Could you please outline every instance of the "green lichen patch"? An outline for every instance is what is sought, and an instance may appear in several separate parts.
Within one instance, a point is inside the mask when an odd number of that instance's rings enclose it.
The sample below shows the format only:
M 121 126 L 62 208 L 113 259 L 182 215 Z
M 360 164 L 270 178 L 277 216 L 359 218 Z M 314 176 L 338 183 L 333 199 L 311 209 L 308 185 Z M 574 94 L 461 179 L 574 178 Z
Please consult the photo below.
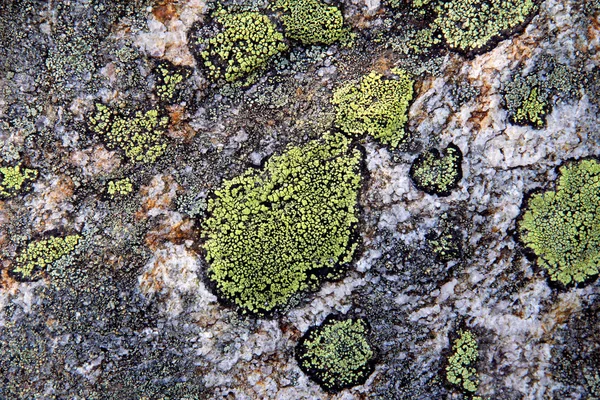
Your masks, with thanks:
M 475 366 L 478 356 L 478 346 L 474 336 L 469 330 L 460 330 L 458 334 L 458 338 L 453 342 L 452 353 L 448 360 L 448 364 L 446 368 L 446 378 L 449 383 L 454 385 L 467 392 L 472 393 L 476 392 L 479 385 L 479 381 Z
M 17 277 L 23 280 L 31 280 L 39 277 L 41 272 L 50 264 L 73 251 L 76 247 L 81 237 L 80 235 L 71 235 L 64 237 L 52 237 L 48 239 L 31 242 L 18 254 L 12 273 Z
M 38 171 L 34 169 L 24 168 L 20 165 L 12 166 L 0 167 L 0 199 L 4 199 L 16 196 L 18 194 L 26 190 L 29 186 L 38 176 Z
M 296 348 L 296 358 L 301 370 L 325 390 L 331 392 L 335 392 L 364 383 L 373 371 L 375 351 L 368 338 L 368 324 L 362 319 L 343 319 L 330 316 L 320 326 L 310 328 L 300 340 Z
M 361 156 L 359 150 L 350 149 L 348 140 L 341 135 L 326 136 L 324 141 L 313 141 L 302 147 L 292 147 L 280 156 L 273 156 L 262 170 L 251 169 L 239 176 L 226 181 L 208 202 L 208 217 L 203 224 L 204 247 L 209 266 L 207 275 L 222 299 L 238 306 L 244 313 L 265 314 L 285 306 L 291 297 L 304 290 L 316 288 L 322 280 L 336 278 L 354 254 L 353 234 L 357 219 L 357 195 L 361 179 L 359 171 Z
M 288 48 L 281 33 L 277 31 L 276 26 L 267 16 L 256 12 L 246 12 L 234 13 L 221 9 L 216 11 L 208 28 L 196 33 L 193 49 L 198 60 L 198 64 L 205 69 L 209 77 L 215 81 L 225 80 L 227 82 L 234 82 L 266 66 L 272 57 Z
M 178 101 L 181 86 L 183 82 L 191 76 L 192 70 L 187 67 L 178 67 L 166 61 L 162 61 L 156 66 L 155 73 L 157 80 L 155 87 L 155 91 L 161 102 L 168 104 L 172 104 Z
M 537 10 L 536 0 L 450 0 L 448 1 L 440 1 L 435 8 L 437 15 L 435 22 L 439 27 L 449 47 L 453 49 L 465 52 L 475 52 L 485 49 L 493 42 L 501 38 L 526 22 Z
M 107 187 L 107 191 L 108 195 L 112 197 L 123 196 L 127 195 L 133 191 L 133 185 L 130 178 L 122 178 L 124 179 L 109 181 Z
M 285 31 L 285 35 L 291 39 L 297 40 L 306 45 L 321 44 L 329 45 L 341 39 L 345 33 L 343 24 L 344 22 L 342 13 L 337 7 L 329 5 L 319 0 L 276 0 L 273 7 L 274 9 L 283 11 L 281 18 Z
M 533 72 L 526 76 L 516 73 L 505 85 L 503 89 L 503 103 L 508 112 L 509 120 L 514 124 L 531 126 L 537 129 L 544 128 L 546 116 L 551 111 L 551 105 L 555 98 L 575 98 L 578 94 L 583 80 L 580 75 L 566 66 L 559 64 L 547 57 L 542 57 Z
M 600 163 L 593 158 L 579 161 L 567 163 L 560 168 L 560 175 L 555 190 L 531 194 L 525 204 L 518 225 L 519 238 L 537 257 L 538 265 L 546 270 L 551 280 L 565 285 L 582 282 L 599 273 L 600 261 Z
M 160 115 L 158 110 L 150 110 L 145 112 L 139 111 L 127 116 L 98 103 L 95 114 L 89 118 L 90 129 L 104 140 L 109 148 L 120 148 L 131 161 L 147 163 L 153 162 L 162 155 L 167 145 L 163 136 L 169 121 L 168 117 Z
M 394 148 L 406 139 L 407 134 L 404 128 L 408 118 L 409 105 L 413 97 L 413 81 L 409 74 L 397 69 L 392 71 L 394 75 L 388 78 L 374 71 L 362 78 L 358 84 L 350 83 L 343 86 L 334 92 L 332 101 L 336 109 L 336 124 L 343 132 L 353 135 L 368 134 L 382 143 Z
M 447 228 L 440 232 L 432 231 L 426 235 L 426 240 L 431 250 L 435 255 L 436 259 L 440 262 L 448 262 L 459 258 L 461 254 L 461 241 L 457 234 L 452 230 Z
M 451 191 L 457 187 L 462 177 L 462 154 L 459 148 L 455 145 L 451 143 L 444 151 L 442 155 L 436 148 L 421 153 L 414 161 L 410 169 L 409 174 L 413 182 L 417 188 L 431 195 L 446 196 L 450 195 Z

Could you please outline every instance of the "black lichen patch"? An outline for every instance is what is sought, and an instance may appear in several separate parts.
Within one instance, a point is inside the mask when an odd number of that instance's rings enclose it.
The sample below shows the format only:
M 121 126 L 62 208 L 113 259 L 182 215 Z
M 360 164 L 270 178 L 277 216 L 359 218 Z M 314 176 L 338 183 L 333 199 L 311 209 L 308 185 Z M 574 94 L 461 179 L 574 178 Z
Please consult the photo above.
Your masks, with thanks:
M 462 177 L 462 154 L 459 148 L 452 143 L 443 151 L 443 155 L 435 148 L 421 153 L 414 161 L 410 169 L 409 174 L 413 182 L 417 188 L 431 195 L 445 196 L 449 196 L 452 190 L 456 188 Z
M 375 351 L 369 339 L 369 327 L 366 321 L 362 319 L 347 318 L 329 315 L 320 326 L 312 327 L 305 333 L 296 346 L 296 359 L 300 367 L 309 377 L 320 385 L 325 390 L 329 392 L 337 392 L 364 383 L 374 369 Z

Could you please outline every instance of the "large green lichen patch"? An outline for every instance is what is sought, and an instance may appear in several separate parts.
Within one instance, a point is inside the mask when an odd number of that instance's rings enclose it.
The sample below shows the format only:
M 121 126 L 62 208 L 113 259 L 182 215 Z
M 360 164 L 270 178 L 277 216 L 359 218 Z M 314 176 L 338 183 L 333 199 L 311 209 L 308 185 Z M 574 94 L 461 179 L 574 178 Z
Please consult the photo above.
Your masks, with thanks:
M 16 259 L 16 265 L 12 271 L 18 277 L 24 279 L 31 279 L 36 277 L 37 272 L 41 272 L 50 264 L 56 261 L 74 250 L 80 239 L 80 235 L 70 235 L 65 237 L 52 237 L 48 239 L 31 242 L 19 254 Z
M 38 174 L 37 170 L 26 168 L 21 168 L 21 165 L 12 166 L 0 167 L 0 199 L 3 199 L 13 197 L 27 188 L 27 186 L 37 178 Z
M 285 306 L 291 297 L 303 290 L 317 287 L 322 278 L 335 278 L 340 266 L 350 261 L 354 251 L 352 236 L 357 219 L 357 193 L 361 180 L 359 172 L 360 152 L 349 148 L 349 141 L 340 135 L 326 137 L 325 141 L 313 141 L 302 147 L 291 147 L 282 155 L 272 157 L 262 170 L 252 169 L 233 179 L 225 181 L 208 204 L 209 217 L 204 223 L 206 259 L 209 263 L 208 276 L 222 298 L 235 304 L 243 310 L 258 314 L 266 313 Z
M 310 328 L 299 342 L 296 349 L 296 357 L 301 369 L 324 389 L 333 392 L 364 383 L 373 370 L 374 350 L 367 337 L 368 330 L 366 322 L 361 319 L 336 319 L 329 316 L 321 326 Z
M 357 135 L 368 134 L 383 143 L 389 145 L 393 148 L 398 146 L 407 136 L 404 127 L 408 119 L 408 109 L 413 96 L 413 80 L 407 73 L 401 70 L 393 70 L 394 75 L 388 78 L 376 72 L 372 72 L 362 78 L 358 84 L 351 83 L 343 86 L 334 92 L 332 102 L 336 108 L 336 125 L 347 134 Z
M 281 20 L 285 29 L 286 36 L 307 45 L 314 44 L 331 44 L 341 39 L 344 34 L 343 24 L 344 22 L 342 13 L 337 7 L 328 5 L 319 0 L 276 0 L 274 4 L 274 9 L 284 11 Z
M 600 262 L 600 163 L 592 158 L 576 162 L 570 162 L 560 168 L 560 176 L 555 190 L 532 194 L 528 199 L 518 226 L 521 241 L 536 255 L 538 265 L 546 270 L 551 280 L 567 285 L 573 282 L 582 282 L 599 272 Z
M 158 110 L 138 111 L 131 115 L 124 115 L 102 104 L 96 104 L 96 113 L 89 120 L 91 130 L 104 140 L 109 148 L 121 148 L 130 160 L 137 162 L 154 162 L 166 149 L 164 134 L 169 121 L 168 117 L 160 115 Z
M 458 50 L 467 52 L 476 51 L 489 45 L 493 40 L 501 38 L 504 33 L 509 32 L 527 21 L 531 14 L 538 10 L 535 0 L 451 0 L 439 2 L 435 9 L 437 16 L 435 22 L 439 27 L 449 47 Z
M 198 37 L 193 48 L 197 56 L 199 65 L 205 68 L 209 77 L 215 81 L 222 80 L 233 82 L 258 70 L 265 67 L 273 56 L 287 49 L 287 46 L 281 33 L 277 31 L 275 24 L 265 15 L 255 12 L 248 12 L 234 13 L 221 9 L 213 15 L 212 23 L 208 30 L 198 32 Z
M 453 342 L 452 353 L 448 360 L 448 364 L 446 368 L 446 378 L 448 382 L 459 387 L 464 391 L 473 393 L 477 391 L 479 383 L 475 366 L 478 356 L 478 346 L 474 336 L 470 331 L 461 330 L 457 339 Z
M 451 144 L 443 151 L 443 155 L 436 149 L 427 150 L 419 155 L 410 168 L 409 174 L 413 182 L 417 188 L 424 191 L 429 194 L 434 194 L 440 196 L 448 196 L 454 188 L 456 188 L 462 177 L 462 154 L 459 148 L 455 144 Z

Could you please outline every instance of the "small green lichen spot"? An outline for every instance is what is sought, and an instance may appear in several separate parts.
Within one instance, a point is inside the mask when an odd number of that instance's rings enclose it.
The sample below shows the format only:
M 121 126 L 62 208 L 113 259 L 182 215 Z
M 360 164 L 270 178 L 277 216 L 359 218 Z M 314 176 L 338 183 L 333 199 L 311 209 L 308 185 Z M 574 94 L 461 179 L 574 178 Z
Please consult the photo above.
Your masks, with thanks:
M 365 321 L 361 319 L 345 319 L 341 320 L 329 318 L 320 326 L 312 328 L 300 339 L 296 349 L 296 355 L 300 368 L 324 389 L 327 391 L 334 392 L 364 383 L 373 370 L 372 362 L 374 357 L 374 351 L 367 338 L 368 329 Z
M 192 74 L 188 68 L 176 67 L 166 62 L 160 62 L 155 71 L 157 76 L 157 82 L 155 88 L 157 95 L 162 102 L 169 104 L 176 99 L 179 85 Z
M 217 292 L 225 301 L 235 303 L 244 312 L 263 314 L 283 307 L 293 295 L 304 290 L 316 288 L 322 279 L 333 277 L 351 259 L 355 247 L 352 236 L 357 219 L 357 194 L 361 178 L 359 172 L 360 152 L 349 148 L 348 140 L 341 135 L 325 136 L 325 141 L 313 141 L 302 147 L 292 147 L 280 156 L 273 156 L 266 164 L 264 170 L 252 169 L 237 177 L 225 182 L 208 203 L 209 218 L 204 222 L 203 235 L 207 240 L 204 246 L 209 264 L 208 277 L 216 286 Z
M 81 237 L 80 235 L 70 235 L 65 237 L 53 237 L 45 240 L 41 240 L 29 243 L 26 248 L 22 250 L 16 259 L 16 266 L 12 271 L 26 279 L 31 278 L 34 270 L 44 270 L 50 264 L 56 261 L 74 250 L 78 243 Z
M 344 34 L 343 24 L 344 22 L 342 13 L 337 7 L 329 5 L 319 0 L 276 0 L 273 8 L 277 10 L 282 10 L 283 14 L 281 20 L 284 26 L 286 36 L 292 39 L 297 40 L 306 45 L 317 44 L 322 44 L 329 45 L 341 39 Z
M 432 149 L 421 153 L 413 163 L 408 174 L 417 188 L 424 191 L 429 194 L 441 196 L 448 196 L 454 188 L 456 188 L 462 177 L 462 154 L 459 148 L 455 144 L 451 144 L 441 153 L 436 149 Z
M 132 192 L 133 188 L 132 181 L 128 178 L 124 178 L 119 180 L 109 181 L 107 189 L 108 194 L 112 197 L 119 195 L 123 196 L 128 194 Z
M 469 331 L 460 330 L 458 338 L 454 341 L 452 349 L 452 355 L 448 360 L 448 364 L 446 368 L 446 377 L 448 382 L 459 387 L 468 392 L 472 393 L 476 392 L 479 384 L 479 380 L 474 366 L 477 360 L 478 354 L 478 347 L 473 334 Z
M 102 104 L 97 103 L 96 112 L 89 120 L 91 130 L 102 137 L 110 148 L 119 148 L 123 150 L 128 158 L 136 162 L 152 163 L 166 150 L 166 144 L 164 140 L 164 133 L 168 124 L 168 117 L 160 117 L 158 110 L 150 110 L 146 112 L 137 111 L 133 116 L 124 116 Z
M 513 119 L 515 123 L 522 125 L 528 124 L 540 129 L 544 123 L 544 119 L 546 112 L 547 105 L 545 101 L 538 96 L 538 88 L 533 88 L 530 92 L 529 96 L 524 100 L 520 108 L 517 109 Z
M 0 167 L 0 173 L 1 177 L 0 184 L 0 199 L 13 197 L 19 193 L 29 183 L 33 182 L 38 177 L 38 171 L 33 169 L 23 168 L 19 165 L 9 167 Z
M 547 271 L 551 280 L 567 285 L 573 282 L 583 282 L 588 278 L 599 273 L 600 259 L 600 163 L 593 159 L 569 163 L 561 168 L 556 190 L 532 194 L 528 200 L 518 226 L 521 241 L 536 254 L 538 265 Z
M 336 124 L 344 133 L 357 135 L 368 134 L 382 143 L 394 148 L 407 138 L 404 127 L 408 119 L 408 108 L 413 96 L 413 80 L 404 70 L 394 69 L 392 77 L 388 78 L 374 71 L 362 78 L 358 85 L 351 83 L 340 88 L 334 92 L 332 102 L 336 107 Z
M 275 26 L 268 16 L 255 12 L 230 13 L 222 9 L 216 12 L 214 19 L 222 28 L 219 33 L 209 38 L 201 37 L 196 44 L 200 46 L 199 53 L 202 60 L 201 64 L 205 67 L 210 78 L 214 80 L 223 79 L 228 82 L 233 82 L 265 66 L 274 55 L 287 50 L 287 46 L 281 33 L 277 31 Z
M 452 48 L 467 52 L 482 49 L 494 39 L 524 23 L 533 12 L 537 10 L 537 6 L 534 0 L 451 0 L 441 2 L 436 8 L 437 17 L 435 22 L 440 28 L 448 45 Z

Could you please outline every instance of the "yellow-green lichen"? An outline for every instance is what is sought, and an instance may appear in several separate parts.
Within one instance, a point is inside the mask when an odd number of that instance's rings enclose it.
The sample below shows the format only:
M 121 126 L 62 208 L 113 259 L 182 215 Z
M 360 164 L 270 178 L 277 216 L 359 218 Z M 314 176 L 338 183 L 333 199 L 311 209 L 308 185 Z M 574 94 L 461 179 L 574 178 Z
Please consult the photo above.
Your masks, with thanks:
M 440 196 L 448 196 L 454 188 L 456 188 L 462 177 L 462 154 L 459 148 L 455 145 L 451 143 L 441 154 L 437 149 L 431 149 L 420 154 L 415 160 L 410 168 L 409 175 L 417 188 L 424 191 L 429 194 L 434 194 Z
M 216 81 L 222 79 L 228 82 L 233 82 L 266 66 L 269 60 L 275 55 L 286 50 L 287 46 L 281 33 L 276 30 L 276 26 L 268 17 L 257 12 L 250 12 L 232 13 L 220 8 L 213 17 L 215 22 L 221 27 L 220 32 L 211 37 L 200 37 L 196 43 L 201 60 L 200 64 L 206 69 L 210 78 Z
M 516 111 L 513 118 L 515 123 L 522 125 L 528 124 L 538 128 L 542 127 L 544 123 L 544 118 L 547 106 L 546 102 L 538 96 L 538 88 L 533 87 L 529 94 L 520 107 Z
M 73 251 L 77 245 L 81 237 L 80 235 L 71 235 L 64 237 L 53 237 L 48 239 L 36 241 L 29 243 L 26 248 L 19 253 L 16 259 L 16 265 L 12 271 L 20 277 L 24 279 L 31 279 L 36 271 L 42 271 L 50 264 L 58 260 L 62 257 Z
M 528 200 L 518 226 L 521 241 L 537 255 L 537 264 L 546 270 L 551 280 L 567 285 L 573 282 L 582 282 L 590 277 L 599 273 L 600 263 L 600 163 L 592 158 L 576 162 L 572 162 L 560 168 L 560 176 L 555 190 L 532 194 Z
M 133 188 L 132 181 L 128 178 L 123 178 L 123 179 L 111 181 L 108 182 L 107 193 L 112 197 L 119 195 L 123 196 L 128 194 L 132 192 Z
M 532 0 L 450 0 L 439 2 L 435 9 L 437 16 L 435 22 L 440 28 L 447 43 L 451 48 L 468 52 L 485 48 L 491 41 L 500 37 L 506 32 L 511 30 L 524 23 L 537 8 L 536 2 Z
M 274 4 L 274 9 L 283 11 L 281 18 L 285 31 L 286 36 L 307 45 L 316 44 L 324 44 L 329 45 L 341 39 L 344 35 L 344 22 L 342 13 L 337 7 L 329 5 L 319 0 L 276 0 Z
M 177 97 L 180 84 L 191 75 L 191 71 L 187 68 L 177 67 L 167 62 L 160 62 L 155 71 L 157 78 L 157 82 L 155 88 L 156 93 L 160 100 L 165 103 L 172 103 Z
M 460 330 L 458 338 L 454 341 L 452 349 L 452 354 L 448 360 L 448 364 L 446 368 L 446 378 L 448 382 L 459 387 L 464 391 L 472 393 L 476 392 L 479 385 L 479 381 L 475 366 L 478 356 L 478 346 L 474 336 L 470 331 Z
M 96 113 L 89 119 L 91 130 L 104 140 L 109 148 L 121 148 L 130 160 L 137 162 L 151 163 L 161 156 L 166 148 L 164 133 L 168 123 L 168 117 L 160 116 L 158 110 L 150 110 L 145 112 L 137 111 L 131 116 L 125 116 L 98 102 L 96 106 Z
M 408 119 L 408 109 L 413 96 L 413 80 L 406 71 L 395 69 L 391 77 L 386 77 L 374 71 L 362 78 L 358 84 L 350 83 L 343 86 L 334 92 L 332 101 L 336 109 L 336 125 L 345 133 L 355 135 L 368 134 L 382 143 L 390 145 L 393 149 L 406 139 L 405 125 Z
M 16 195 L 26 187 L 26 185 L 34 181 L 38 175 L 38 170 L 26 168 L 21 168 L 21 165 L 0 167 L 0 199 L 12 197 Z
M 361 319 L 335 319 L 330 317 L 325 320 L 321 326 L 312 328 L 301 338 L 296 349 L 296 357 L 301 369 L 315 381 L 325 390 L 332 392 L 364 383 L 373 370 L 374 350 L 367 337 L 368 329 L 365 321 Z
M 266 164 L 263 170 L 252 169 L 237 177 L 226 181 L 208 202 L 208 217 L 203 224 L 204 247 L 209 266 L 207 273 L 221 298 L 236 305 L 245 312 L 263 314 L 284 307 L 292 296 L 304 290 L 316 288 L 323 279 L 335 278 L 352 257 L 355 247 L 352 236 L 357 219 L 357 194 L 360 183 L 359 165 L 361 156 L 359 151 L 350 149 L 348 140 L 341 135 L 326 136 L 324 141 L 312 141 L 301 147 L 292 147 L 280 156 L 273 156 Z

